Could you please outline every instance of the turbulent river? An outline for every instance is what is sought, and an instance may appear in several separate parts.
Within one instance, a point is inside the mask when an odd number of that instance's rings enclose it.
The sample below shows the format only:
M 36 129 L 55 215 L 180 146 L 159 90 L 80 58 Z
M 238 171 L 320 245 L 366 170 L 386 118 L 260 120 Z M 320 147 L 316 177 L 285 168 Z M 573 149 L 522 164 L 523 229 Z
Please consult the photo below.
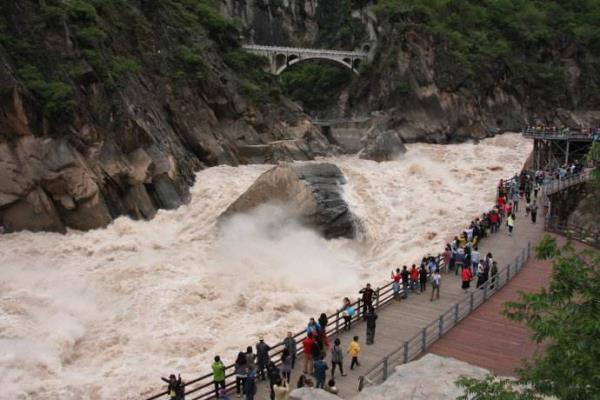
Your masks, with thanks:
M 326 241 L 309 229 L 289 221 L 281 210 L 264 207 L 248 215 L 237 216 L 218 229 L 215 219 L 271 165 L 218 166 L 198 172 L 190 204 L 173 211 L 160 211 L 152 221 L 134 221 L 122 217 L 105 229 L 61 234 L 24 232 L 0 236 L 0 398 L 79 399 L 135 399 L 163 388 L 160 377 L 179 371 L 186 380 L 208 372 L 214 354 L 220 354 L 228 364 L 240 350 L 264 335 L 268 344 L 280 340 L 287 330 L 299 331 L 309 317 L 335 310 L 343 296 L 356 297 L 358 289 L 368 280 L 376 286 L 386 282 L 391 268 L 415 262 L 427 253 L 438 254 L 449 237 L 493 204 L 495 182 L 519 171 L 533 146 L 517 134 L 506 134 L 474 144 L 446 145 L 411 144 L 402 160 L 380 164 L 348 156 L 319 159 L 339 165 L 348 180 L 345 190 L 348 201 L 365 226 L 362 241 L 340 240 Z

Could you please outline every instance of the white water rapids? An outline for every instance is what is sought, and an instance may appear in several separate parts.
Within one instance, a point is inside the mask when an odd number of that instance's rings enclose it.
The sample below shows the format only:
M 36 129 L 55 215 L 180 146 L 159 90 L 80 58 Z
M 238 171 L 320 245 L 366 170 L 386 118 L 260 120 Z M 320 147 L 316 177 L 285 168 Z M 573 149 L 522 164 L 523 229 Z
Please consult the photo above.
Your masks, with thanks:
M 497 181 L 518 171 L 532 149 L 530 142 L 515 134 L 506 134 L 477 144 L 443 145 L 411 144 L 402 160 L 380 164 L 348 156 L 319 160 L 337 164 L 347 177 L 346 194 L 353 211 L 363 220 L 365 231 L 364 241 L 338 240 L 326 241 L 310 230 L 293 223 L 282 223 L 281 211 L 265 207 L 249 215 L 235 217 L 217 233 L 216 217 L 254 182 L 270 165 L 220 166 L 198 172 L 190 204 L 173 211 L 160 211 L 152 221 L 134 221 L 121 217 L 105 229 L 61 234 L 24 232 L 0 236 L 0 399 L 139 399 L 141 394 L 153 394 L 164 387 L 159 377 L 178 372 L 187 380 L 208 372 L 214 354 L 220 354 L 230 364 L 239 350 L 256 342 L 258 335 L 264 335 L 268 344 L 281 340 L 287 330 L 299 331 L 309 317 L 338 308 L 342 296 L 356 297 L 358 289 L 368 280 L 376 286 L 386 282 L 391 268 L 418 261 L 426 253 L 438 254 L 447 240 L 492 204 Z

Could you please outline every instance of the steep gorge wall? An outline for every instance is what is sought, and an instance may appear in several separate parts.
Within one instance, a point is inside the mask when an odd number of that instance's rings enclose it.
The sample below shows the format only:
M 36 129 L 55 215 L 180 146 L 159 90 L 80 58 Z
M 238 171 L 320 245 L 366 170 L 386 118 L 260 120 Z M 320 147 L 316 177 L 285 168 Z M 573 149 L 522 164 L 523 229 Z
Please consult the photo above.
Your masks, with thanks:
M 553 24 L 568 26 L 550 19 L 557 17 L 550 12 L 540 28 L 535 18 L 507 22 L 522 23 L 518 27 L 504 26 L 502 21 L 487 27 L 476 26 L 468 17 L 478 5 L 477 1 L 449 5 L 448 14 L 430 16 L 429 2 L 384 0 L 376 1 L 346 0 L 222 0 L 221 12 L 242 21 L 246 41 L 262 44 L 353 50 L 369 44 L 372 61 L 328 110 L 316 110 L 316 115 L 329 119 L 337 117 L 374 116 L 373 123 L 383 130 L 395 130 L 406 142 L 423 141 L 445 143 L 489 136 L 500 132 L 517 130 L 528 124 L 543 123 L 552 125 L 587 126 L 600 124 L 600 79 L 595 71 L 600 67 L 591 50 L 574 38 L 571 32 L 560 32 Z M 477 47 L 478 41 L 474 35 L 487 35 L 499 41 L 488 44 L 481 41 L 481 48 L 456 50 L 453 40 L 462 44 L 472 34 L 470 46 Z M 528 13 L 529 9 L 520 10 L 508 9 L 506 13 L 517 18 Z M 526 36 L 537 34 L 536 29 L 543 32 L 529 43 Z M 502 14 L 502 10 L 492 10 L 489 15 Z M 566 15 L 573 9 L 555 11 Z M 571 22 L 577 29 L 588 28 Z M 440 20 L 450 20 L 441 28 Z M 586 12 L 582 6 L 578 18 Z M 458 17 L 458 25 L 451 23 Z
M 158 208 L 176 208 L 188 200 L 188 189 L 194 179 L 194 172 L 202 168 L 223 163 L 233 165 L 249 161 L 239 149 L 250 144 L 261 147 L 261 154 L 252 161 L 275 162 L 280 159 L 308 159 L 327 151 L 328 142 L 297 107 L 270 90 L 272 79 L 261 71 L 260 61 L 238 50 L 237 30 L 207 5 L 199 1 L 157 0 L 149 1 L 17 0 L 0 4 L 0 225 L 9 231 L 23 229 L 64 231 L 66 227 L 89 229 L 107 225 L 113 218 L 125 214 L 137 218 L 151 218 Z M 287 145 L 270 147 L 271 142 L 283 140 Z

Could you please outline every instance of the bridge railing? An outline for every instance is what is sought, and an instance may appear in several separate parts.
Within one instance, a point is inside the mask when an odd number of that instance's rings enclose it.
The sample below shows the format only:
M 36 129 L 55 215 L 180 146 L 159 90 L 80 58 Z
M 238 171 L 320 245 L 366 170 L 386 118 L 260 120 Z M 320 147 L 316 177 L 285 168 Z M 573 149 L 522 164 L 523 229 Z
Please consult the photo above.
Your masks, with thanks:
M 480 305 L 504 286 L 520 271 L 531 253 L 531 242 L 517 254 L 514 263 L 509 264 L 495 275 L 490 277 L 478 290 L 472 292 L 461 301 L 456 303 L 450 307 L 442 314 L 410 339 L 400 343 L 396 349 L 389 353 L 375 365 L 359 378 L 358 388 L 360 392 L 366 385 L 375 385 L 384 382 L 393 371 L 396 366 L 410 362 L 425 352 L 437 340 L 475 310 Z
M 587 229 L 571 223 L 566 222 L 562 222 L 555 216 L 546 217 L 545 224 L 545 229 L 546 231 L 559 234 L 589 245 L 600 250 L 600 227 L 596 229 Z
M 563 190 L 569 187 L 588 181 L 590 178 L 590 174 L 583 170 L 582 173 L 575 175 L 562 179 L 556 179 L 546 182 L 542 188 L 542 194 L 548 196 Z
M 268 52 L 300 53 L 311 54 L 328 54 L 340 56 L 360 57 L 361 58 L 369 56 L 367 52 L 357 51 L 331 50 L 327 49 L 299 48 L 279 46 L 253 45 L 243 45 L 242 48 L 249 50 L 263 51 Z
M 212 373 L 208 373 L 185 383 L 185 391 L 186 399 L 197 400 L 202 400 L 214 398 L 214 383 Z M 383 286 L 377 288 L 373 306 L 376 311 L 392 302 L 394 298 L 393 287 L 393 282 L 389 282 Z M 328 315 L 328 323 L 326 327 L 326 332 L 328 336 L 335 335 L 341 332 L 343 327 L 344 321 L 341 309 L 337 309 L 335 312 Z M 278 367 L 281 363 L 279 358 L 284 348 L 283 340 L 271 347 L 269 353 L 270 358 Z M 226 365 L 226 387 L 228 391 L 235 388 L 235 368 L 234 364 Z M 359 298 L 351 304 L 356 311 L 351 320 L 352 324 L 362 319 L 363 305 L 362 299 Z M 295 334 L 293 337 L 297 345 L 297 357 L 303 353 L 302 342 L 306 336 L 306 328 Z M 168 392 L 165 390 L 145 399 L 148 400 L 167 399 Z M 446 270 L 446 266 L 440 254 L 436 258 L 440 271 Z M 401 288 L 399 296 L 405 295 L 406 288 Z
M 595 140 L 600 140 L 600 130 L 584 131 L 569 129 L 549 129 L 527 128 L 522 130 L 523 136 L 531 138 L 546 139 L 553 139 L 564 140 L 566 139 L 583 140 L 587 141 L 596 138 L 599 138 Z

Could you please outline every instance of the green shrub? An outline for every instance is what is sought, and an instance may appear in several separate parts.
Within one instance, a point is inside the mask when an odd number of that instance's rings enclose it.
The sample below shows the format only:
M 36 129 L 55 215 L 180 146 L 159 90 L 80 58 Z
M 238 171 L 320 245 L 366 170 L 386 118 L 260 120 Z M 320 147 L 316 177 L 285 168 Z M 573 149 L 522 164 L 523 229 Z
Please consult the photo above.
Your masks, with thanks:
M 72 87 L 60 81 L 46 81 L 43 76 L 35 66 L 28 64 L 19 69 L 18 71 L 22 78 L 25 85 L 42 103 L 44 113 L 50 117 L 59 118 L 64 117 L 72 112 L 76 105 Z
M 129 73 L 135 73 L 133 74 L 140 73 L 141 67 L 136 60 L 127 57 L 117 56 L 112 60 L 112 73 L 117 76 Z
M 69 17 L 73 22 L 80 23 L 86 23 L 95 22 L 97 18 L 97 13 L 95 7 L 91 4 L 84 0 L 68 0 L 66 4 L 67 13 Z
M 265 68 L 268 64 L 268 60 L 264 57 L 259 56 L 248 52 L 241 49 L 237 49 L 226 52 L 222 58 L 228 66 L 234 70 L 240 72 L 244 72 L 249 70 L 260 69 Z
M 107 37 L 106 33 L 98 27 L 93 26 L 81 28 L 78 32 L 76 36 L 78 41 L 81 46 L 88 48 L 95 48 L 99 47 L 106 41 Z

